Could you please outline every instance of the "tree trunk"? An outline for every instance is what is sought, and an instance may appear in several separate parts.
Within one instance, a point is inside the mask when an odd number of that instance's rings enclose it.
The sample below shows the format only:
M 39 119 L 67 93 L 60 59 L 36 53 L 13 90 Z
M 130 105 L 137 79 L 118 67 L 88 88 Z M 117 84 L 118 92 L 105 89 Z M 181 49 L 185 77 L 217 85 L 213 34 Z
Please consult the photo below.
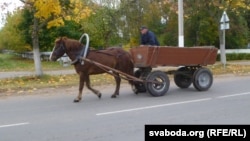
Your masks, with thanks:
M 32 36 L 33 52 L 33 56 L 35 68 L 35 72 L 36 76 L 42 76 L 43 74 L 42 68 L 40 55 L 39 44 L 39 39 L 38 32 L 39 28 L 38 23 L 38 19 L 36 18 L 34 18 L 34 23 L 33 27 Z

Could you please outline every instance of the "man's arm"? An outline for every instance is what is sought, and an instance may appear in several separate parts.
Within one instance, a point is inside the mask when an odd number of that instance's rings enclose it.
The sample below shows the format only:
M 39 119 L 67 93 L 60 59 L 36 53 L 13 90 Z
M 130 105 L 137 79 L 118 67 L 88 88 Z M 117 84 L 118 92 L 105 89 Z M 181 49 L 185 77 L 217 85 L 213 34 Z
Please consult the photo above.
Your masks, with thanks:
M 153 32 L 149 32 L 148 36 L 149 40 L 148 44 L 149 43 L 151 45 L 157 45 L 157 44 L 155 40 L 155 36 Z

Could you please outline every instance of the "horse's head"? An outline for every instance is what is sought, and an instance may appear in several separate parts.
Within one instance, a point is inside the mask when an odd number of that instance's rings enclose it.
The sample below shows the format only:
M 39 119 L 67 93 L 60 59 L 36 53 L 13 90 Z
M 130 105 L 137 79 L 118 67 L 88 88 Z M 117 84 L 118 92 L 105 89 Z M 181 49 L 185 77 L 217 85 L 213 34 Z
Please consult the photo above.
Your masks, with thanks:
M 56 40 L 55 43 L 55 45 L 52 52 L 50 56 L 50 60 L 52 61 L 56 61 L 57 59 L 61 57 L 66 53 L 66 49 L 65 42 L 66 38 L 61 37 L 61 38 Z

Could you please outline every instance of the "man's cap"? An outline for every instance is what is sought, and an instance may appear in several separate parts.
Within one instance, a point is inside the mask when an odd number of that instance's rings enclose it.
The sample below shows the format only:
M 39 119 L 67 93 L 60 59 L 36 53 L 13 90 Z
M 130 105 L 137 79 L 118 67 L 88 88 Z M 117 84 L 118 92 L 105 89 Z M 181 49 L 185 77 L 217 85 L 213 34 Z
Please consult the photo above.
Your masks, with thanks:
M 141 25 L 140 30 L 147 29 L 147 27 L 146 26 L 142 26 Z

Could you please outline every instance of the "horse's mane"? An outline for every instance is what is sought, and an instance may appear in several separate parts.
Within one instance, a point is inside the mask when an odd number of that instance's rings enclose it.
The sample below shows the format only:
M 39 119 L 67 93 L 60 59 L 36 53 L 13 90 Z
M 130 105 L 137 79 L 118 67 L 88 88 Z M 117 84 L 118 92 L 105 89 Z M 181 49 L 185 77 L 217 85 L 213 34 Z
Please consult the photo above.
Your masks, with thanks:
M 71 49 L 77 49 L 78 51 L 78 49 L 83 47 L 83 44 L 82 44 L 77 40 L 65 37 L 61 37 L 55 40 L 57 41 L 54 42 L 58 43 L 59 42 L 63 42 L 66 48 Z

